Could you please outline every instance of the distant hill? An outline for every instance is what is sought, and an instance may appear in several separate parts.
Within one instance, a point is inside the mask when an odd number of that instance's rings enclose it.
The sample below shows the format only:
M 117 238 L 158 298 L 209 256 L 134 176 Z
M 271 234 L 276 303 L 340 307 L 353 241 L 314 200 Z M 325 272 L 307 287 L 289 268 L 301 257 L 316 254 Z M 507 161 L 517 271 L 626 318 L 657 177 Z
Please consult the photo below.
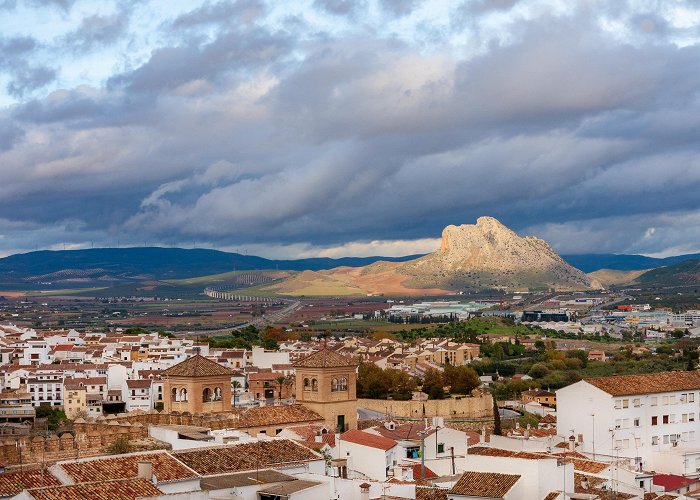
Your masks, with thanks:
M 584 273 L 565 262 L 545 241 L 531 236 L 521 237 L 492 217 L 480 217 L 475 224 L 448 226 L 443 230 L 441 248 L 431 254 L 401 263 L 377 262 L 362 268 L 343 268 L 326 271 L 302 273 L 262 288 L 271 292 L 292 295 L 324 295 L 330 290 L 335 294 L 351 295 L 356 294 L 427 295 L 449 294 L 457 291 L 495 289 L 520 290 L 582 290 L 599 288 L 600 284 Z
M 155 279 L 181 279 L 223 273 L 231 271 L 262 270 L 321 270 L 344 266 L 364 266 L 380 260 L 399 262 L 413 259 L 418 256 L 392 257 L 332 258 L 316 258 L 293 260 L 272 260 L 259 257 L 206 249 L 192 249 L 149 247 L 109 248 L 56 251 L 40 251 L 13 255 L 0 259 L 0 282 L 8 283 L 37 282 L 72 280 L 111 281 Z
M 675 256 L 664 258 L 655 258 L 639 255 L 617 254 L 574 254 L 570 255 L 562 255 L 562 258 L 571 265 L 587 273 L 590 273 L 602 269 L 619 270 L 624 271 L 650 269 L 670 265 L 687 260 L 700 259 L 700 254 L 690 254 Z
M 649 271 L 636 278 L 635 282 L 642 285 L 667 286 L 700 285 L 700 260 L 686 260 L 664 267 L 657 268 Z

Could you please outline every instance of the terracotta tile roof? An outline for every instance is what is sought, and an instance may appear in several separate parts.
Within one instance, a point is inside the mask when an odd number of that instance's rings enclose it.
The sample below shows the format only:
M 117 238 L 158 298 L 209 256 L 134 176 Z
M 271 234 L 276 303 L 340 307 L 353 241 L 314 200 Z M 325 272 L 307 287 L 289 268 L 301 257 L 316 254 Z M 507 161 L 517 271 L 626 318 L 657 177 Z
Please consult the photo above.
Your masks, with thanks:
M 426 430 L 424 423 L 419 421 L 420 422 L 414 422 L 395 425 L 393 430 L 387 429 L 384 425 L 380 425 L 370 428 L 375 432 L 384 437 L 395 440 L 420 440 L 419 432 Z M 426 432 L 426 437 L 434 433 L 436 429 L 428 428 Z
M 292 363 L 294 367 L 318 368 L 337 367 L 355 367 L 359 365 L 355 360 L 337 353 L 326 348 L 324 348 Z
M 448 489 L 444 488 L 425 486 L 416 486 L 416 500 L 447 500 Z
M 386 451 L 392 448 L 397 444 L 395 440 L 380 436 L 375 435 L 359 430 L 350 430 L 340 435 L 340 441 L 349 442 Z
M 648 394 L 700 389 L 700 371 L 684 371 L 664 372 L 647 374 L 603 377 L 584 379 L 584 381 L 596 387 L 613 396 Z
M 151 387 L 152 383 L 153 382 L 149 379 L 150 380 L 131 379 L 126 380 L 126 384 L 129 389 L 146 389 Z
M 539 423 L 542 424 L 556 424 L 556 418 L 555 416 L 551 414 L 547 414 L 541 419 Z
M 62 484 L 55 476 L 47 472 L 35 471 L 24 471 L 22 472 L 16 472 L 0 474 L 0 497 L 7 497 L 15 495 L 28 488 L 42 486 L 57 486 Z
M 322 416 L 300 404 L 293 405 L 273 406 L 253 407 L 248 409 L 242 414 L 238 424 L 238 428 L 247 428 L 262 427 L 285 424 L 295 424 L 307 422 L 320 422 L 325 420 Z
M 137 477 L 138 471 L 138 461 L 151 461 L 153 474 L 159 482 L 184 480 L 197 477 L 196 473 L 191 470 L 167 453 L 151 453 L 149 454 L 132 454 L 84 461 L 59 463 L 60 467 L 74 479 L 77 483 L 95 481 L 102 481 Z
M 227 375 L 231 375 L 231 371 L 223 366 L 200 355 L 196 354 L 162 372 L 162 375 L 167 376 L 192 377 L 206 377 Z
M 449 494 L 465 495 L 467 496 L 491 498 L 501 498 L 509 492 L 510 490 L 521 477 L 520 475 L 468 471 L 464 473 L 455 485 L 449 490 Z
M 77 498 L 88 498 L 92 500 L 129 500 L 160 495 L 164 493 L 150 482 L 144 479 L 131 479 L 125 480 L 102 481 L 93 483 L 85 483 L 81 484 L 34 489 L 28 490 L 32 497 L 38 500 L 73 500 Z
M 474 455 L 502 457 L 526 459 L 533 460 L 540 460 L 552 458 L 557 458 L 541 453 L 537 453 L 507 450 L 503 449 L 478 446 L 469 448 L 469 454 Z
M 201 475 L 214 475 L 253 470 L 295 463 L 301 463 L 323 459 L 320 455 L 290 440 L 276 440 L 263 441 L 210 448 L 181 451 L 174 454 L 179 460 Z
M 545 496 L 543 500 L 555 500 L 560 497 L 561 493 L 556 491 L 552 491 Z
M 412 465 L 413 477 L 416 480 L 421 480 L 421 463 L 416 463 Z M 435 472 L 428 467 L 424 465 L 424 479 L 433 479 L 439 477 Z

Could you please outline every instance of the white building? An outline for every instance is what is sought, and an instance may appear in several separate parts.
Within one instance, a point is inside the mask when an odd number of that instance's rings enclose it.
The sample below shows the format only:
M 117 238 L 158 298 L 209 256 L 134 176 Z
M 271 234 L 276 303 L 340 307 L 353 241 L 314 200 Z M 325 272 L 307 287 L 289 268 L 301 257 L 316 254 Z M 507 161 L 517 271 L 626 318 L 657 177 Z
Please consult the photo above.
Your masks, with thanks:
M 592 454 L 597 458 L 608 461 L 622 459 L 639 471 L 648 470 L 683 475 L 699 475 L 700 469 L 700 371 L 680 372 L 604 377 L 583 380 L 557 391 L 557 433 L 578 443 L 578 451 Z
M 358 430 L 351 430 L 342 434 L 331 454 L 336 459 L 347 460 L 348 478 L 366 478 L 381 481 L 388 480 L 390 470 L 397 465 L 397 458 L 396 454 L 397 444 L 394 440 Z

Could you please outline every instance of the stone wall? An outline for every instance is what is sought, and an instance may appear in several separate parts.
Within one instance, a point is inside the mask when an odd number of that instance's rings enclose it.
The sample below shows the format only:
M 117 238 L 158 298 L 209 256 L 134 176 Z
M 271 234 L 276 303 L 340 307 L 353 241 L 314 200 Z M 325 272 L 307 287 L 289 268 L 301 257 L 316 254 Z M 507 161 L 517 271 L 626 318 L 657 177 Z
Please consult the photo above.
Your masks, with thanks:
M 357 403 L 359 407 L 379 412 L 390 417 L 418 418 L 438 416 L 446 418 L 464 419 L 493 417 L 493 401 L 490 394 L 480 394 L 475 396 L 458 399 L 453 398 L 440 400 L 412 401 L 379 400 L 371 399 L 358 399 Z

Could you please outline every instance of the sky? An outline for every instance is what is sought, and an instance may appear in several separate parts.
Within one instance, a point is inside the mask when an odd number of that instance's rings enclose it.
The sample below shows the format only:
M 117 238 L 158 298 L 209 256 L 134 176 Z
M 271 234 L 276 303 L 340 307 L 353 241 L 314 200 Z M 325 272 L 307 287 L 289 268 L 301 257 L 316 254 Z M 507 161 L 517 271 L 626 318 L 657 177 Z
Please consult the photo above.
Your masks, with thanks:
M 149 245 L 214 248 L 277 258 L 367 255 L 406 255 L 436 250 L 443 227 L 473 222 L 481 215 L 491 215 L 521 234 L 544 238 L 560 253 L 634 253 L 663 256 L 700 251 L 700 0 L 547 0 L 425 0 L 171 1 L 0 0 L 0 255 L 34 250 Z

